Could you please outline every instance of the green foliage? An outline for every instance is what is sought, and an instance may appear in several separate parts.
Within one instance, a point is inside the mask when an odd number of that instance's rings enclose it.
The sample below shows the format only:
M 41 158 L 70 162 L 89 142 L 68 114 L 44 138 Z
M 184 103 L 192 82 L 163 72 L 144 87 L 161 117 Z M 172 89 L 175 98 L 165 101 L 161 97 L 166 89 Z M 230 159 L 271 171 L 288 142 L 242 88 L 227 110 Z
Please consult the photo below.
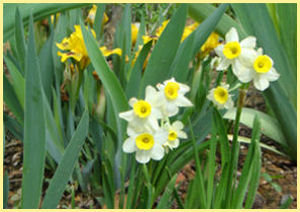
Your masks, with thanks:
M 4 102 L 14 115 L 4 114 L 5 129 L 9 131 L 18 139 L 23 140 L 24 150 L 21 208 L 57 208 L 65 190 L 71 195 L 70 207 L 76 208 L 75 196 L 80 190 L 98 201 L 101 208 L 170 208 L 175 200 L 179 208 L 185 209 L 196 208 L 251 208 L 259 185 L 261 162 L 261 152 L 260 133 L 267 135 L 283 146 L 286 153 L 296 153 L 295 95 L 295 82 L 289 80 L 295 76 L 295 31 L 291 30 L 288 35 L 283 33 L 289 27 L 295 27 L 295 22 L 286 21 L 295 18 L 296 14 L 294 5 L 276 5 L 268 10 L 273 13 L 272 20 L 265 5 L 232 5 L 233 10 L 228 11 L 228 4 L 221 4 L 216 7 L 210 4 L 117 4 L 112 6 L 108 4 L 97 4 L 94 24 L 85 27 L 86 14 L 91 4 L 49 4 L 45 5 L 31 4 L 26 5 L 4 4 L 4 42 L 9 42 L 11 48 L 4 55 L 4 62 L 8 71 L 3 74 L 4 82 Z M 119 117 L 120 113 L 129 109 L 129 98 L 136 97 L 142 100 L 146 86 L 159 84 L 172 77 L 189 86 L 191 91 L 187 96 L 194 103 L 193 107 L 181 109 L 176 117 L 171 117 L 169 121 L 180 120 L 185 126 L 184 130 L 188 138 L 181 141 L 179 147 L 168 152 L 162 160 L 140 165 L 132 154 L 127 154 L 121 149 L 126 138 L 126 123 Z M 237 27 L 240 37 L 255 35 L 259 43 L 274 59 L 276 67 L 283 77 L 279 83 L 274 83 L 264 94 L 273 111 L 271 115 L 247 108 L 243 108 L 243 99 L 247 85 L 240 85 L 230 70 L 225 74 L 221 73 L 214 75 L 211 66 L 212 54 L 205 54 L 201 49 L 211 34 L 216 31 L 222 36 L 233 26 Z M 82 42 L 86 49 L 86 67 L 80 67 L 80 62 L 72 58 L 63 63 L 57 52 L 66 52 L 56 46 L 73 32 L 75 24 L 80 25 L 82 33 Z M 217 110 L 206 98 L 211 86 L 219 85 L 226 78 L 235 94 L 239 94 L 237 109 L 225 112 Z M 194 177 L 189 183 L 186 197 L 182 200 L 178 193 L 178 172 L 191 161 L 195 161 L 196 172 Z M 241 177 L 237 175 L 240 142 L 248 142 L 249 146 L 247 156 L 242 168 Z M 114 28 L 116 32 L 111 32 L 102 22 L 104 15 L 114 11 L 115 6 L 122 10 L 121 20 L 115 20 L 112 16 L 108 26 Z M 143 43 L 143 35 L 153 35 L 162 22 L 170 18 L 170 20 L 160 37 L 147 43 Z M 187 28 L 188 14 L 201 23 L 182 42 L 182 36 Z M 106 57 L 99 47 L 104 46 L 122 49 L 122 55 L 114 55 Z M 244 138 L 238 135 L 240 122 L 253 129 L 251 138 Z M 7 172 L 4 173 L 4 208 L 7 207 L 9 184 Z M 132 43 L 133 33 L 130 26 L 134 22 L 140 22 L 136 44 Z M 41 203 L 43 182 L 50 182 Z M 252 24 L 255 17 L 262 21 L 262 25 L 257 27 Z M 45 171 L 55 174 L 51 179 L 45 179 Z M 234 121 L 233 135 L 228 136 L 232 125 L 230 120 Z M 51 21 L 50 15 L 57 13 L 61 14 Z M 108 41 L 105 33 L 110 33 L 113 38 Z M 289 13 L 287 20 L 282 18 L 285 13 Z M 286 207 L 290 202 L 289 198 L 282 207 Z M 221 164 L 216 161 L 217 156 L 221 158 Z M 91 28 L 96 32 L 95 37 L 91 32 Z M 82 43 L 76 43 L 77 48 Z M 44 23 L 44 30 L 40 29 Z

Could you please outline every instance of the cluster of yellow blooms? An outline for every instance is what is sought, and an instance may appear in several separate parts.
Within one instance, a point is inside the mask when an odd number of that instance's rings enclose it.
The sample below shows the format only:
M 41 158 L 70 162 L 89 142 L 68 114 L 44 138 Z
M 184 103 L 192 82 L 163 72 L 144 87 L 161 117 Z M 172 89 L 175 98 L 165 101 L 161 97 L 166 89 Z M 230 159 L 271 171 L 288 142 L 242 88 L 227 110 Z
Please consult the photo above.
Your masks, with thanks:
M 132 110 L 120 113 L 119 116 L 128 122 L 127 133 L 129 137 L 125 141 L 123 144 L 123 152 L 130 153 L 136 152 L 135 157 L 139 163 L 148 163 L 150 159 L 157 160 L 161 160 L 165 154 L 171 149 L 179 147 L 179 139 L 186 139 L 187 135 L 183 130 L 184 124 L 178 120 L 172 123 L 170 123 L 169 117 L 175 116 L 179 111 L 179 107 L 191 107 L 192 103 L 184 96 L 190 89 L 187 85 L 177 82 L 173 78 L 165 81 L 163 84 L 157 84 L 157 90 L 151 86 L 146 86 L 145 100 L 140 100 L 133 98 L 129 99 L 129 104 L 132 108 Z
M 219 39 L 219 35 L 213 31 L 201 48 L 201 53 L 204 57 L 206 55 L 213 50 L 220 44 Z M 145 44 L 149 42 L 150 41 L 156 42 L 161 35 L 164 30 L 169 22 L 169 20 L 167 20 L 163 22 L 161 26 L 157 28 L 157 29 L 154 36 L 146 35 L 143 36 L 143 44 Z M 181 38 L 181 42 L 183 42 L 199 25 L 200 24 L 196 22 L 194 23 L 189 25 L 185 27 Z M 131 31 L 132 45 L 135 45 L 137 38 L 139 27 L 139 23 L 133 23 L 135 24 L 131 24 Z M 143 45 L 138 45 L 138 50 L 135 54 L 135 56 L 132 62 L 133 66 L 135 62 L 142 49 Z M 144 69 L 147 64 L 148 60 L 148 58 L 147 58 L 144 64 L 143 69 Z
M 256 49 L 256 39 L 254 36 L 250 36 L 240 41 L 236 28 L 231 28 L 225 36 L 225 43 L 220 45 L 214 49 L 217 55 L 217 70 L 220 71 L 227 70 L 230 65 L 235 76 L 243 83 L 248 83 L 253 80 L 254 87 L 259 90 L 262 91 L 268 88 L 270 84 L 269 81 L 275 81 L 279 78 L 279 74 L 273 66 L 273 60 L 268 55 L 264 55 L 262 48 Z M 216 88 L 212 89 L 207 97 L 210 100 L 219 108 L 224 108 L 228 109 L 233 106 L 233 103 L 231 97 L 228 93 L 229 85 L 222 84 Z

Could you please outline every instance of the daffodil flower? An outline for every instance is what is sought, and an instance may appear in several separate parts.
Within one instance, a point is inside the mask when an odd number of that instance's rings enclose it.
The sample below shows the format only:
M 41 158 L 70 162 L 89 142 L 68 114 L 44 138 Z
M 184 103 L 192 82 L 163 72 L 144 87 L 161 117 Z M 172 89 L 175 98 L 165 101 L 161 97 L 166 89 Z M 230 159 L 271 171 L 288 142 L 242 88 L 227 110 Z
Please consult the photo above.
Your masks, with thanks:
M 168 132 L 168 136 L 167 141 L 162 145 L 171 149 L 177 148 L 179 145 L 179 138 L 184 139 L 188 138 L 187 137 L 186 133 L 183 131 L 182 130 L 184 126 L 181 121 L 176 121 L 172 124 L 167 124 L 165 125 Z
M 162 106 L 163 115 L 168 117 L 173 116 L 177 114 L 179 110 L 179 107 L 190 107 L 194 105 L 184 96 L 190 89 L 188 86 L 180 83 L 176 82 L 174 78 L 173 78 L 169 80 L 167 80 L 162 84 L 158 84 L 157 86 L 160 92 L 161 100 L 164 101 L 164 105 L 163 103 Z
M 217 70 L 225 70 L 231 65 L 232 65 L 232 69 L 234 74 L 237 75 L 238 72 L 241 64 L 244 65 L 248 64 L 249 59 L 253 57 L 256 53 L 257 52 L 253 49 L 256 47 L 256 38 L 252 36 L 250 36 L 239 42 L 239 37 L 236 29 L 235 28 L 231 28 L 229 32 L 225 35 L 225 44 L 222 44 L 216 47 L 215 50 L 216 54 L 221 58 L 220 64 L 218 65 Z
M 80 25 L 76 25 L 74 26 L 75 30 L 69 37 L 65 37 L 62 41 L 61 43 L 57 43 L 56 46 L 61 50 L 67 52 L 62 52 L 58 51 L 56 55 L 61 56 L 61 62 L 65 63 L 67 59 L 72 58 L 76 60 L 76 61 L 80 63 L 80 67 L 82 70 L 88 65 L 90 61 L 88 55 L 85 45 Z M 122 53 L 121 49 L 117 48 L 113 50 L 109 50 L 104 46 L 103 46 L 99 48 L 102 51 L 103 55 L 107 57 L 108 56 L 112 54 L 116 54 L 121 55 Z M 96 37 L 95 34 L 94 30 L 91 30 L 94 37 Z
M 86 20 L 90 25 L 93 25 L 95 20 L 97 9 L 98 7 L 95 5 L 93 5 L 89 12 L 87 17 Z M 103 25 L 108 22 L 109 19 L 106 13 L 104 11 L 102 23 Z
M 157 119 L 162 117 L 162 115 L 159 109 L 160 105 L 161 107 L 161 102 L 158 97 L 158 92 L 151 86 L 147 86 L 146 89 L 146 93 L 145 100 L 139 100 L 135 98 L 131 98 L 129 101 L 129 105 L 134 109 L 124 112 L 120 113 L 119 116 L 129 122 L 128 127 L 128 131 L 134 131 L 138 132 L 145 131 L 153 131 L 158 129 L 159 128 Z
M 131 36 L 132 46 L 134 46 L 136 42 L 138 36 L 139 26 L 140 28 L 140 23 L 135 23 L 131 24 Z
M 273 60 L 267 55 L 263 55 L 263 51 L 260 47 L 255 55 L 254 55 L 249 59 L 249 63 L 251 66 L 246 67 L 240 64 L 238 64 L 239 71 L 237 72 L 237 76 L 240 81 L 244 83 L 250 82 L 253 79 L 254 87 L 259 90 L 262 91 L 269 87 L 270 81 L 275 81 L 279 78 L 279 74 L 273 66 Z
M 233 107 L 234 105 L 231 95 L 229 93 L 229 85 L 227 84 L 221 84 L 221 85 L 216 87 L 216 88 L 211 89 L 207 97 L 209 100 L 213 102 L 215 106 L 219 109 L 223 109 L 224 108 L 229 109 Z
M 162 129 L 159 129 L 155 131 L 145 131 L 141 133 L 137 133 L 134 131 L 130 131 L 128 132 L 129 138 L 126 139 L 122 147 L 124 152 L 128 153 L 132 153 L 136 152 L 135 157 L 138 162 L 143 164 L 148 163 L 151 159 L 156 160 L 160 160 L 163 158 L 164 154 L 164 149 L 162 145 L 166 140 L 168 136 L 168 132 Z
M 217 33 L 213 32 L 211 34 L 203 45 L 202 44 L 201 50 L 202 54 L 206 55 L 207 54 L 214 49 L 219 45 L 220 45 L 219 39 L 219 35 Z

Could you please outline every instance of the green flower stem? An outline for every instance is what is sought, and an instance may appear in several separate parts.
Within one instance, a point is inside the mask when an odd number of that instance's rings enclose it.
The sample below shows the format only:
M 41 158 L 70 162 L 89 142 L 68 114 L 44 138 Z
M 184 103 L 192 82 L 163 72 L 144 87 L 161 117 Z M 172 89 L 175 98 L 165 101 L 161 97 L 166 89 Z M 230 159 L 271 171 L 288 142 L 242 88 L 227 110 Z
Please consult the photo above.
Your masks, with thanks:
M 146 185 L 148 192 L 147 204 L 146 209 L 151 209 L 152 205 L 152 200 L 154 191 L 153 193 L 152 190 L 151 180 L 148 169 L 146 164 L 143 164 L 143 170 L 146 181 Z
M 232 145 L 232 149 L 231 158 L 229 166 L 229 174 L 227 186 L 227 195 L 226 208 L 230 208 L 231 200 L 232 199 L 233 187 L 235 186 L 236 176 L 234 173 L 236 172 L 238 160 L 239 152 L 239 145 L 238 138 L 239 126 L 241 115 L 242 109 L 243 107 L 246 94 L 246 90 L 248 86 L 248 84 L 243 84 L 240 89 L 238 98 L 237 107 L 236 117 L 235 119 L 233 136 Z

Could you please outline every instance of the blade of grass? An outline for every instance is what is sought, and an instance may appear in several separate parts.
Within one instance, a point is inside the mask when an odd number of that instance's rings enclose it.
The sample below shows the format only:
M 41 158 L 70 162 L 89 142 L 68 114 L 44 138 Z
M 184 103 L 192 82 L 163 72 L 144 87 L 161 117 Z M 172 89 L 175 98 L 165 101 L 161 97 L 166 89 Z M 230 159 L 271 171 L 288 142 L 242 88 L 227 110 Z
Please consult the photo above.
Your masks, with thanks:
M 88 111 L 85 111 L 79 123 L 77 128 L 72 137 L 68 145 L 58 166 L 46 192 L 46 194 L 41 208 L 56 208 L 57 205 L 73 172 L 75 165 L 82 147 L 84 143 L 88 133 L 89 123 L 89 118 Z
M 21 207 L 25 209 L 28 208 L 32 209 L 39 207 L 40 199 L 42 190 L 42 186 L 44 174 L 44 167 L 46 151 L 45 144 L 45 125 L 43 103 L 42 89 L 39 63 L 35 47 L 33 24 L 33 18 L 31 15 L 29 27 L 29 39 L 27 53 L 25 75 L 25 95 L 24 128 L 23 170 L 22 189 L 22 194 Z

